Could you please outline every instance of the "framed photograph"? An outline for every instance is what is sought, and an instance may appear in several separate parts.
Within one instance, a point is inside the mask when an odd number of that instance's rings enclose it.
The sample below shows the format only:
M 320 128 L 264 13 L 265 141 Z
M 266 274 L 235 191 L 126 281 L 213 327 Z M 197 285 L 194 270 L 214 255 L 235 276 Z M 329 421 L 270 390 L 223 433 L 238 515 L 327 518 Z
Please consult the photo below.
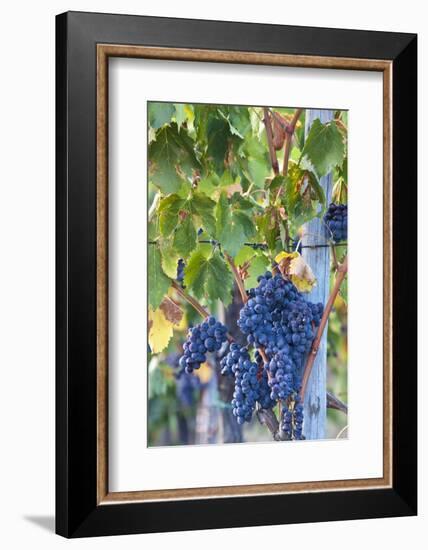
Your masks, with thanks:
M 407 34 L 69 12 L 56 17 L 57 213 L 56 530 L 61 536 L 74 537 L 414 515 L 417 509 L 416 298 L 416 97 L 417 37 Z

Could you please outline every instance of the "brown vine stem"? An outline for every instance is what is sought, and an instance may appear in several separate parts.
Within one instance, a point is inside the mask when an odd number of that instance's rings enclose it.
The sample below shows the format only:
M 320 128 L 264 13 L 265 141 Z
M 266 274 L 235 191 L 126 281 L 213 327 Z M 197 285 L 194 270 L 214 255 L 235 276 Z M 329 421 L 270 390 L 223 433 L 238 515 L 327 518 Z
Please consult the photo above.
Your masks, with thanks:
M 230 267 L 236 283 L 238 287 L 241 297 L 242 300 L 244 304 L 248 301 L 248 298 L 243 281 L 234 262 L 232 258 L 228 253 L 224 253 L 227 261 Z
M 295 112 L 291 121 L 288 127 L 288 131 L 286 133 L 284 151 L 284 156 L 282 174 L 287 177 L 288 172 L 288 168 L 289 160 L 291 149 L 292 140 L 296 125 L 304 109 L 298 108 Z
M 191 305 L 195 308 L 194 309 L 204 318 L 208 318 L 209 314 L 199 302 L 195 299 L 189 295 L 174 281 L 172 281 L 172 286 L 179 295 L 186 301 Z
M 287 177 L 288 172 L 289 156 L 290 156 L 292 140 L 297 123 L 304 109 L 298 108 L 295 112 L 291 121 L 285 128 L 282 120 L 277 119 L 284 128 L 285 130 L 285 137 L 284 156 L 282 174 Z M 290 239 L 288 221 L 288 212 L 285 210 L 286 219 L 284 224 L 285 232 L 285 239 L 287 250 L 290 248 Z M 266 125 L 266 132 L 268 136 L 270 131 L 272 135 L 272 129 L 269 117 L 269 112 L 266 108 L 265 119 L 268 120 L 269 131 Z M 268 138 L 269 148 L 269 152 L 272 149 L 275 154 L 276 165 L 277 164 L 276 153 L 273 145 L 273 141 Z M 283 193 L 283 189 L 279 187 L 277 198 Z M 279 174 L 275 170 L 271 155 L 272 166 L 276 175 Z M 271 116 L 275 116 L 274 111 Z
M 347 273 L 348 267 L 348 257 L 346 256 L 342 264 L 338 268 L 335 284 L 327 302 L 315 337 L 312 344 L 304 369 L 302 380 L 302 386 L 300 392 L 302 403 L 304 399 L 308 382 L 316 356 L 319 348 L 320 342 L 335 300 L 341 285 Z
M 273 410 L 271 409 L 258 409 L 256 412 L 257 417 L 261 425 L 265 425 L 272 435 L 273 439 L 276 441 L 281 441 L 283 438 L 278 420 Z
M 275 149 L 273 143 L 273 134 L 271 122 L 268 108 L 263 108 L 264 117 L 263 119 L 265 127 L 268 144 L 269 149 L 269 153 L 272 167 L 275 175 L 279 175 L 279 166 Z
M 338 410 L 346 414 L 347 414 L 348 410 L 348 408 L 347 404 L 343 402 L 336 396 L 330 392 L 327 392 L 326 395 L 327 403 L 327 407 L 333 409 Z

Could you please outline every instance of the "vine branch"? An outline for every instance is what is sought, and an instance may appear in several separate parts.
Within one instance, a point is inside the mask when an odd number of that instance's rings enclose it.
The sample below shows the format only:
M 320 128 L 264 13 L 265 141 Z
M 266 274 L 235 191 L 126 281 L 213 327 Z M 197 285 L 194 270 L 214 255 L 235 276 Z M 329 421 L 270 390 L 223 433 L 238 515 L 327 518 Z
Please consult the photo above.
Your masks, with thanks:
M 248 298 L 243 281 L 234 262 L 232 258 L 229 254 L 225 252 L 224 254 L 227 261 L 230 267 L 239 291 L 241 296 L 241 298 L 244 304 L 248 301 Z
M 348 257 L 346 256 L 342 264 L 338 267 L 336 279 L 334 286 L 326 305 L 315 337 L 312 344 L 304 369 L 302 380 L 302 386 L 300 392 L 302 403 L 304 399 L 308 382 L 316 356 L 319 348 L 320 342 L 335 300 L 339 291 L 341 285 L 347 273 L 348 267 Z
M 204 318 L 206 318 L 210 315 L 208 313 L 202 305 L 195 299 L 184 291 L 179 284 L 178 284 L 174 281 L 172 281 L 172 286 L 179 295 L 186 301 L 191 305 L 192 305 L 197 312 Z
M 284 149 L 284 156 L 282 172 L 283 176 L 287 176 L 288 172 L 288 168 L 289 160 L 291 149 L 292 140 L 296 125 L 304 109 L 298 108 L 295 112 L 286 132 L 285 142 Z
M 282 439 L 279 423 L 277 417 L 272 409 L 259 409 L 255 412 L 260 423 L 261 424 L 267 427 L 275 441 L 281 441 Z
M 338 410 L 346 414 L 347 414 L 348 410 L 348 405 L 343 402 L 336 396 L 330 392 L 326 392 L 327 407 L 333 409 Z
M 268 145 L 270 158 L 272 167 L 275 175 L 279 175 L 279 166 L 275 149 L 273 143 L 273 132 L 268 108 L 263 108 L 264 117 L 263 120 L 265 127 Z

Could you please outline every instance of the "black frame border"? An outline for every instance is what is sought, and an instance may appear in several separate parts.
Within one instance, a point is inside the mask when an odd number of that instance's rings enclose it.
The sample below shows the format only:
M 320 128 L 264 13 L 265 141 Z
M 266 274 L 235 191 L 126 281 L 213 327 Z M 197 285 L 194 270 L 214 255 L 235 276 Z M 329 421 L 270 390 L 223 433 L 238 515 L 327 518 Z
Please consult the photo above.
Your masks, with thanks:
M 347 30 L 74 12 L 67 12 L 56 17 L 56 533 L 66 537 L 74 537 L 327 521 L 416 515 L 417 511 L 417 303 L 416 288 L 417 250 L 417 36 L 413 34 Z M 97 394 L 96 353 L 96 47 L 98 43 L 337 57 L 391 61 L 393 78 L 393 197 L 393 289 L 393 486 L 389 489 L 373 489 L 171 501 L 97 504 Z

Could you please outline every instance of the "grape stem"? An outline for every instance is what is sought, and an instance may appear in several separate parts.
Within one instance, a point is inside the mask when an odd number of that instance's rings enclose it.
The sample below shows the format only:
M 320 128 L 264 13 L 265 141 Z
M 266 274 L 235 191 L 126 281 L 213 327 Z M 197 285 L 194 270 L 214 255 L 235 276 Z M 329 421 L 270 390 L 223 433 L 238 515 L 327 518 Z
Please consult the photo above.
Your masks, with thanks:
M 186 301 L 191 305 L 192 305 L 197 312 L 204 318 L 208 318 L 209 314 L 199 302 L 184 291 L 181 287 L 176 281 L 172 281 L 172 286 L 179 295 Z
M 348 257 L 346 256 L 343 262 L 339 266 L 337 270 L 337 274 L 335 283 L 326 305 L 315 337 L 312 344 L 304 369 L 302 380 L 302 384 L 300 392 L 301 401 L 303 402 L 307 387 L 308 382 L 312 369 L 320 344 L 321 339 L 335 300 L 340 289 L 340 287 L 348 271 Z
M 227 261 L 230 267 L 239 291 L 240 292 L 241 298 L 244 304 L 248 301 L 248 298 L 243 281 L 234 262 L 232 258 L 229 254 L 225 252 L 224 254 Z

